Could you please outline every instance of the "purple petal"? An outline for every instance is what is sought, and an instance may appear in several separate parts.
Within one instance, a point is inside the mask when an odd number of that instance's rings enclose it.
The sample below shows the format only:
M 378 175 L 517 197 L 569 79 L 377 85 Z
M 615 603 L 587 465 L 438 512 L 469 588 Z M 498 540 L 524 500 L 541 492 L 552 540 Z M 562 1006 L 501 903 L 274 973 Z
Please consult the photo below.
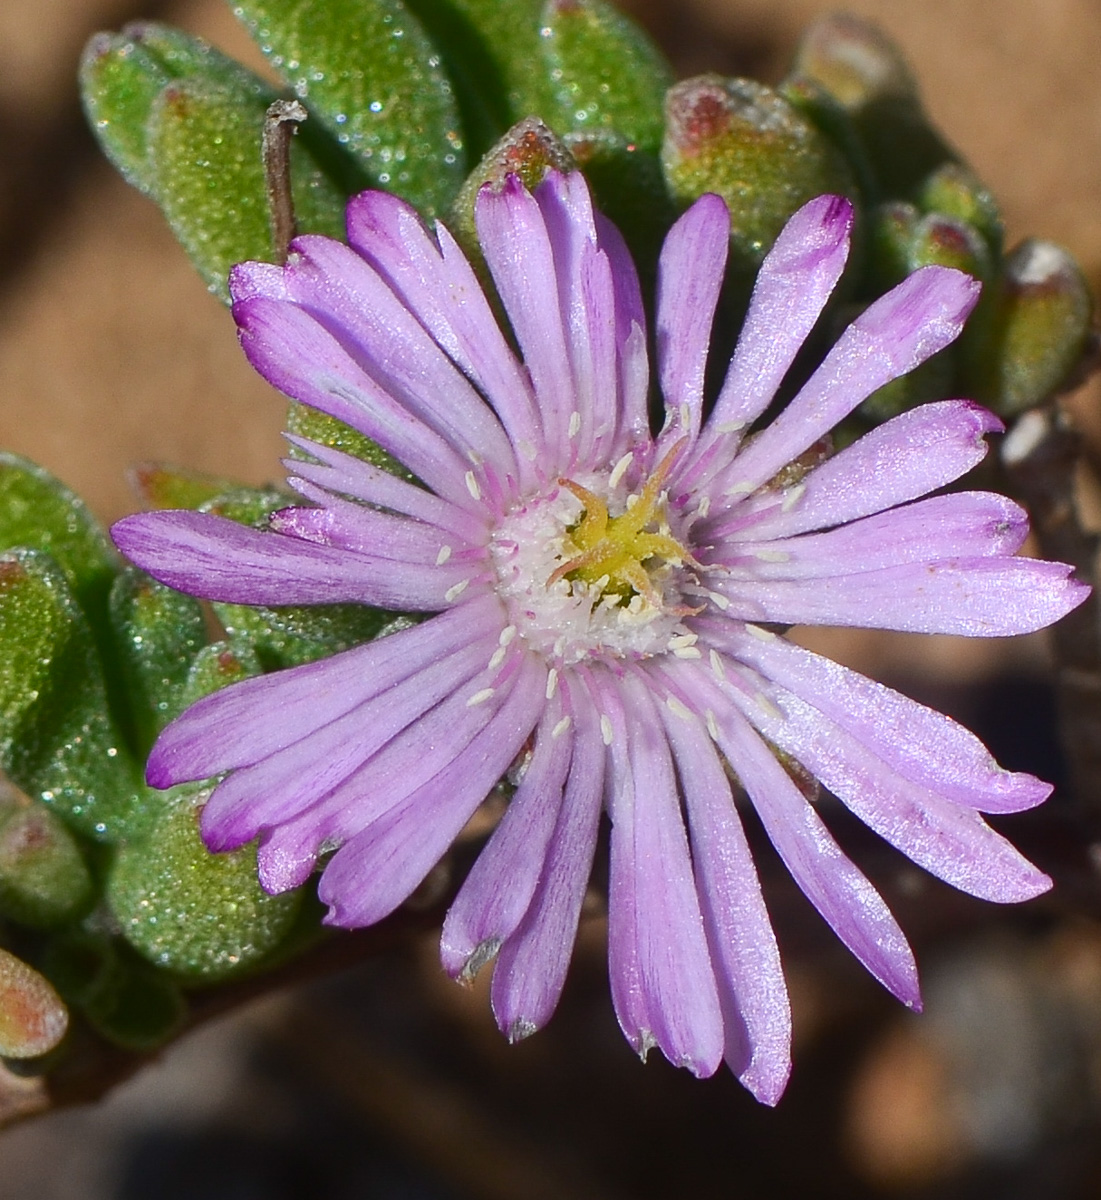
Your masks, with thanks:
M 895 773 L 869 749 L 813 707 L 775 685 L 761 687 L 767 705 L 745 697 L 739 702 L 745 716 L 772 742 L 798 760 L 868 826 L 919 865 L 954 886 L 979 898 L 1002 903 L 1015 903 L 1035 897 L 1051 887 L 1051 880 L 1025 859 L 972 809 L 957 805 Z
M 700 428 L 704 380 L 712 324 L 725 270 L 730 234 L 730 213 L 723 198 L 709 193 L 696 201 L 668 232 L 659 258 L 656 325 L 657 353 L 668 424 L 661 440 L 663 447 L 688 433 L 694 442 Z
M 607 257 L 611 268 L 616 306 L 616 340 L 618 361 L 618 422 L 617 437 L 609 453 L 609 460 L 614 461 L 634 445 L 650 442 L 648 397 L 649 385 L 649 366 L 645 332 L 647 324 L 637 272 L 631 255 L 619 230 L 598 211 L 594 215 L 599 248 Z
M 730 703 L 733 689 L 725 697 L 703 669 L 682 669 L 680 665 L 666 670 L 676 690 L 693 698 L 692 708 L 709 712 L 719 746 L 751 800 L 772 843 L 798 885 L 845 945 L 886 988 L 911 1008 L 920 1008 L 920 995 L 914 958 L 905 938 L 879 894 L 840 849 L 819 817 L 761 738 Z
M 504 939 L 514 932 L 526 912 L 537 887 L 560 810 L 574 739 L 568 719 L 563 727 L 562 687 L 540 717 L 534 751 L 522 780 L 498 826 L 465 879 L 445 919 L 441 940 L 441 962 L 450 975 L 470 978 L 496 953 Z
M 389 471 L 375 467 L 356 457 L 306 439 L 287 434 L 288 441 L 318 461 L 312 462 L 300 459 L 287 459 L 283 461 L 289 472 L 288 483 L 297 490 L 300 479 L 333 493 L 342 493 L 376 507 L 438 527 L 459 539 L 457 544 L 480 545 L 485 543 L 488 531 L 488 511 L 475 515 L 424 489 L 408 482 Z
M 420 624 L 320 661 L 244 681 L 199 700 L 163 730 L 149 758 L 148 777 L 151 786 L 166 787 L 182 782 L 202 779 L 232 768 L 252 764 L 302 739 L 435 661 L 466 639 L 474 641 L 506 626 L 504 612 L 495 597 L 472 601 Z
M 536 656 L 526 655 L 512 687 L 490 701 L 492 715 L 485 725 L 449 765 L 403 799 L 390 813 L 349 840 L 326 866 L 319 888 L 319 898 L 331 908 L 325 922 L 352 928 L 369 925 L 381 920 L 405 900 L 440 858 L 522 748 L 542 710 L 546 668 Z
M 631 1045 L 643 1056 L 655 1044 L 672 1063 L 687 1067 L 700 1078 L 715 1072 L 723 1054 L 722 1015 L 694 880 L 669 748 L 645 684 L 629 676 L 621 681 L 601 680 L 595 702 L 611 723 L 610 772 L 606 790 L 612 824 L 609 896 L 609 964 L 613 1001 L 620 1024 Z
M 507 345 L 475 275 L 458 245 L 444 227 L 437 226 L 438 246 L 426 230 L 415 210 L 402 200 L 385 192 L 366 192 L 352 198 L 347 209 L 348 242 L 378 271 L 446 352 L 488 398 L 501 419 L 516 449 L 522 471 L 542 441 L 542 429 L 528 378 Z
M 427 485 L 454 504 L 477 513 L 482 510 L 467 487 L 466 475 L 471 465 L 447 441 L 387 393 L 357 365 L 336 339 L 309 315 L 292 304 L 258 297 L 239 301 L 233 306 L 241 344 L 252 366 L 276 388 L 295 399 L 348 424 L 384 448 Z
M 277 606 L 352 602 L 401 611 L 436 611 L 447 607 L 451 590 L 471 581 L 482 571 L 479 564 L 454 562 L 441 565 L 408 563 L 323 546 L 277 533 L 252 529 L 225 518 L 196 512 L 173 510 L 129 516 L 112 526 L 112 538 L 127 557 L 163 584 L 202 598 L 231 603 Z
M 251 765 L 235 771 L 215 789 L 203 812 L 202 829 L 207 846 L 214 851 L 234 849 L 254 839 L 262 829 L 288 821 L 340 785 L 391 740 L 484 669 L 497 640 L 491 636 L 456 645 L 451 652 L 294 743 Z
M 716 579 L 712 585 L 730 601 L 726 616 L 756 622 L 864 627 L 928 633 L 947 633 L 968 636 L 1005 636 L 1035 631 L 1054 623 L 1086 598 L 1089 588 L 1068 577 L 1073 567 L 1024 558 L 973 558 L 893 567 L 817 579 L 813 588 L 798 580 L 752 582 Z
M 732 1071 L 759 1101 L 775 1106 L 784 1090 L 791 1068 L 791 1012 L 776 940 L 765 906 L 760 884 L 736 809 L 727 776 L 710 739 L 694 717 L 662 713 L 674 754 L 687 808 L 698 889 L 712 960 L 716 965 L 725 1026 L 725 1061 Z
M 381 388 L 455 447 L 469 467 L 487 459 L 500 479 L 517 474 L 513 449 L 494 413 L 409 310 L 365 260 L 344 244 L 318 235 L 295 238 L 285 271 L 290 298 L 332 335 L 357 363 Z
M 770 425 L 742 450 L 720 478 L 722 486 L 736 497 L 757 489 L 834 427 L 877 388 L 911 370 L 956 339 L 978 298 L 980 286 L 974 279 L 950 268 L 926 265 L 875 302 L 850 325 L 803 388 Z
M 829 531 L 767 541 L 741 541 L 736 538 L 719 541 L 707 558 L 729 567 L 735 578 L 790 580 L 807 580 L 836 575 L 841 567 L 847 575 L 908 563 L 929 563 L 948 558 L 1006 557 L 1018 550 L 1028 533 L 1028 513 L 1008 499 L 995 493 L 964 492 L 930 498 L 864 518 Z
M 860 741 L 899 774 L 944 796 L 948 800 L 986 812 L 1007 813 L 1034 807 L 1049 796 L 1052 786 L 1028 774 L 1010 772 L 1000 767 L 977 737 L 952 719 L 862 675 L 764 630 L 745 630 L 726 620 L 708 623 L 702 636 L 812 705 Z
M 587 697 L 573 698 L 575 733 L 570 771 L 563 800 L 539 883 L 520 928 L 502 944 L 492 979 L 491 1002 L 500 1029 L 514 1042 L 543 1026 L 556 1008 L 568 969 L 595 850 L 601 806 L 605 754 L 596 713 Z
M 847 261 L 853 216 L 851 204 L 842 197 L 825 195 L 808 202 L 788 221 L 761 266 L 745 321 L 720 395 L 694 455 L 683 462 L 678 481 L 698 483 L 728 461 L 749 425 L 767 408 L 826 304 Z
M 396 564 L 408 563 L 435 565 L 453 558 L 456 540 L 434 526 L 404 517 L 383 513 L 357 502 L 342 499 L 299 479 L 296 490 L 306 499 L 314 502 L 318 507 L 290 507 L 271 513 L 269 526 L 277 532 L 296 538 L 339 549 L 391 560 Z M 483 550 L 466 550 L 460 546 L 461 561 L 468 563 L 485 555 Z
M 754 509 L 759 514 L 752 525 L 754 537 L 782 537 L 842 524 L 918 498 L 957 479 L 983 459 L 988 449 L 983 434 L 1003 431 L 1002 422 L 991 412 L 967 400 L 951 400 L 922 405 L 887 421 L 825 461 L 784 493 L 760 493 L 733 509 L 732 518 L 740 525 Z
M 548 475 L 565 468 L 568 459 L 567 436 L 572 413 L 577 409 L 571 375 L 563 366 L 569 363 L 568 332 L 564 327 L 560 307 L 559 248 L 553 244 L 540 207 L 515 176 L 509 176 L 499 191 L 486 187 L 477 194 L 475 217 L 482 249 L 517 339 L 534 386 L 545 434 Z

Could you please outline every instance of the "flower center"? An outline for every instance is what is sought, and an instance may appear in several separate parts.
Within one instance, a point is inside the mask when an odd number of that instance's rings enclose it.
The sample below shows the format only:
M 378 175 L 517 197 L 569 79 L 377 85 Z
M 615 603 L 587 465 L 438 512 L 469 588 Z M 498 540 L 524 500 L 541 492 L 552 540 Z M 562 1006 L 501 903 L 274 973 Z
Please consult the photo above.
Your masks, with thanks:
M 499 579 L 498 593 L 508 606 L 511 620 L 533 647 L 564 666 L 592 656 L 643 657 L 680 648 L 695 640 L 680 623 L 693 609 L 684 604 L 684 585 L 692 581 L 696 561 L 672 527 L 662 487 L 677 454 L 678 446 L 659 464 L 640 491 L 628 494 L 622 485 L 623 463 L 609 473 L 578 480 L 560 479 L 557 487 L 516 507 L 502 522 L 491 542 L 491 556 Z

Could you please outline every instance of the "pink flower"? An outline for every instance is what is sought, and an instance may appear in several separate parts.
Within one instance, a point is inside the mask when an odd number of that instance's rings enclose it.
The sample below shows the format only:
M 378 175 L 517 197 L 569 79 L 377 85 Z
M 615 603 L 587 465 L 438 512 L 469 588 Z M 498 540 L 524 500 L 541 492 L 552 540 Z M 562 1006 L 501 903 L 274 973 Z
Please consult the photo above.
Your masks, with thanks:
M 768 625 L 823 624 L 992 636 L 1034 631 L 1058 619 L 1086 596 L 1066 566 L 1014 557 L 1027 531 L 1024 511 L 996 494 L 963 491 L 921 499 L 977 464 L 998 419 L 967 401 L 949 400 L 904 413 L 814 466 L 807 453 L 869 394 L 955 340 L 979 287 L 957 270 L 922 268 L 857 318 L 788 406 L 755 429 L 843 271 L 852 216 L 846 200 L 824 195 L 798 211 L 767 256 L 720 396 L 705 405 L 703 372 L 728 243 L 729 213 L 718 196 L 702 196 L 671 229 L 661 256 L 656 331 L 664 426 L 652 435 L 645 324 L 637 276 L 619 233 L 593 209 L 583 176 L 551 174 L 532 195 L 514 178 L 477 198 L 480 242 L 524 360 L 514 356 L 467 261 L 443 226 L 432 237 L 408 205 L 385 193 L 361 194 L 348 205 L 348 246 L 314 235 L 297 239 L 287 267 L 244 263 L 231 276 L 242 345 L 256 369 L 289 396 L 353 425 L 396 457 L 423 487 L 327 447 L 291 438 L 310 457 L 288 462 L 291 484 L 310 505 L 276 512 L 267 533 L 192 511 L 133 515 L 113 529 L 119 547 L 163 583 L 211 600 L 268 605 L 352 602 L 436 616 L 325 661 L 249 680 L 201 700 L 163 732 L 147 767 L 155 787 L 224 774 L 201 818 L 210 849 L 227 850 L 258 838 L 261 881 L 272 892 L 300 885 L 332 849 L 319 884 L 332 924 L 361 927 L 386 917 L 415 889 L 502 775 L 520 779 L 506 813 L 459 892 L 443 927 L 443 965 L 462 977 L 496 957 L 491 997 L 499 1027 L 514 1040 L 544 1025 L 560 998 L 603 810 L 611 820 L 609 952 L 613 1004 L 628 1040 L 706 1076 L 724 1060 L 758 1099 L 775 1104 L 790 1072 L 790 1015 L 780 960 L 730 781 L 733 773 L 798 885 L 866 968 L 908 1006 L 920 1005 L 913 954 L 879 894 L 844 855 L 776 752 L 778 747 L 912 860 L 966 892 L 1000 902 L 1024 901 L 1051 884 L 980 817 L 1038 805 L 1050 786 L 1000 768 L 974 736 L 947 718 L 788 641 Z

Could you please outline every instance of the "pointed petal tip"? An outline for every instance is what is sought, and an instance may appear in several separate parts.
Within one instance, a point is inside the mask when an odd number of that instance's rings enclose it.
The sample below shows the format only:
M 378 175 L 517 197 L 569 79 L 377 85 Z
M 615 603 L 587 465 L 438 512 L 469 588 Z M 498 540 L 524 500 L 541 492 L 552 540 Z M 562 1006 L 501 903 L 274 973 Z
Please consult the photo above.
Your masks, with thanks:
M 775 1107 L 783 1096 L 789 1081 L 792 1065 L 789 1053 L 782 1060 L 770 1063 L 753 1063 L 737 1076 L 740 1082 L 758 1102 L 770 1107 Z
M 515 1018 L 503 1031 L 510 1045 L 514 1045 L 526 1039 L 536 1032 L 538 1028 L 533 1021 L 523 1018 Z

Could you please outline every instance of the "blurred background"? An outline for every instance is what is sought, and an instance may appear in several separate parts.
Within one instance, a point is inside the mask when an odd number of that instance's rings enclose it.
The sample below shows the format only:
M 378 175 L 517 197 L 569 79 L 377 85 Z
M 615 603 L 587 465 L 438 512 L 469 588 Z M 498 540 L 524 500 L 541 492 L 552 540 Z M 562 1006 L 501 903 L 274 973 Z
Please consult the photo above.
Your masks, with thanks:
M 1007 911 L 964 900 L 885 857 L 880 864 L 854 830 L 842 829 L 914 938 L 925 980 L 927 1015 L 905 1014 L 845 955 L 767 857 L 763 867 L 792 987 L 796 1021 L 795 1076 L 778 1111 L 759 1109 L 725 1073 L 701 1084 L 657 1059 L 641 1067 L 618 1033 L 607 997 L 603 924 L 595 901 L 564 1002 L 549 1030 L 510 1049 L 492 1027 L 484 986 L 462 991 L 440 973 L 432 933 L 329 981 L 274 996 L 196 1032 L 97 1106 L 53 1114 L 0 1134 L 0 1200 L 376 1198 L 380 1200 L 622 1200 L 633 1197 L 1084 1198 L 1101 1195 L 1101 926 L 1054 900 Z M 74 78 L 81 46 L 92 32 L 143 16 L 184 26 L 262 71 L 264 66 L 223 0 L 3 0 L 0 4 L 0 445 L 40 461 L 110 520 L 135 507 L 124 472 L 135 461 L 164 460 L 258 484 L 279 476 L 283 405 L 243 362 L 227 312 L 206 292 L 151 203 L 127 187 L 100 155 L 81 116 Z M 1031 234 L 1065 244 L 1101 291 L 1101 9 L 1095 0 L 853 0 L 847 8 L 880 23 L 911 59 L 932 117 L 998 196 L 1012 242 Z M 1001 645 L 853 634 L 824 636 L 815 644 L 971 724 L 1007 764 L 1058 779 L 1060 766 L 1041 637 Z M 709 70 L 775 81 L 783 75 L 802 27 L 834 5 L 808 0 L 639 0 L 621 4 L 655 35 L 683 76 Z M 1069 402 L 1088 434 L 1101 446 L 1101 388 L 1091 384 Z

